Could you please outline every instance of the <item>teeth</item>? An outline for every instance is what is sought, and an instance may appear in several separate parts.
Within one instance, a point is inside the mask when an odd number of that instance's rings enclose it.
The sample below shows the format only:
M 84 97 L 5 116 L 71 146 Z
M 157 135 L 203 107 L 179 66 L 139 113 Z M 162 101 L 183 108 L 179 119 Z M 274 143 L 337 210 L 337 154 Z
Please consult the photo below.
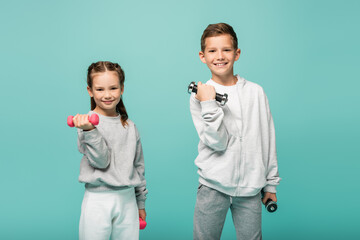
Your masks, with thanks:
M 214 64 L 217 66 L 224 66 L 225 64 L 226 63 L 223 63 L 219 64 Z

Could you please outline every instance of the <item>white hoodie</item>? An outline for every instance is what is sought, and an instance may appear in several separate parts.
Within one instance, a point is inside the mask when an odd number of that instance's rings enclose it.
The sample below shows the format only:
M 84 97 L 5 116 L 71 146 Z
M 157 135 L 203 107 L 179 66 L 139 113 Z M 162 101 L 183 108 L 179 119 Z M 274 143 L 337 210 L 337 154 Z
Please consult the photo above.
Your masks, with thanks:
M 237 75 L 238 80 L 236 84 L 239 102 L 238 106 L 241 114 L 241 119 L 235 117 L 226 104 L 222 106 L 214 100 L 206 101 L 201 102 L 195 98 L 195 93 L 192 93 L 190 99 L 190 109 L 195 127 L 198 133 L 200 140 L 198 147 L 199 156 L 194 160 L 198 168 L 199 180 L 200 183 L 231 196 L 255 196 L 262 188 L 266 192 L 271 192 L 276 193 L 276 186 L 280 181 L 277 162 L 274 125 L 267 98 L 261 86 L 246 80 Z M 214 85 L 216 92 L 223 94 L 221 86 L 210 80 L 205 84 Z M 240 130 L 238 126 L 242 126 Z

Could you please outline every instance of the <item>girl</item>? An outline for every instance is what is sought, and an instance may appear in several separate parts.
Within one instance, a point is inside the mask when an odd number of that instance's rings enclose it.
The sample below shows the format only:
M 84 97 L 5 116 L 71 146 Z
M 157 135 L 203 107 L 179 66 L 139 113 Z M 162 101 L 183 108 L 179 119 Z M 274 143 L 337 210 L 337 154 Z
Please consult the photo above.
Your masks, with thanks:
M 124 91 L 124 72 L 118 64 L 100 61 L 89 66 L 87 77 L 87 89 L 91 99 L 91 110 L 89 115 L 95 113 L 99 115 L 99 124 L 95 127 L 88 121 L 88 115 L 76 115 L 73 120 L 74 124 L 78 129 L 78 147 L 83 156 L 81 161 L 79 181 L 85 183 L 85 192 L 82 204 L 79 231 L 79 239 L 93 240 L 102 239 L 139 239 L 139 217 L 145 220 L 146 216 L 145 207 L 145 201 L 147 192 L 144 174 L 144 162 L 142 148 L 138 131 L 134 123 L 129 119 L 121 96 Z

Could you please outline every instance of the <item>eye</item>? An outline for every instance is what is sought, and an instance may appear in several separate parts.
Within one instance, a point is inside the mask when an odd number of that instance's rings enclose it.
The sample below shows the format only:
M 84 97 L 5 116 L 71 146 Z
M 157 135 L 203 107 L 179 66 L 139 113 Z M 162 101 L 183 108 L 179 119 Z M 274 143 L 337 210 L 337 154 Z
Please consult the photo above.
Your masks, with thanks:
M 101 88 L 97 89 L 94 90 L 98 91 L 103 91 L 103 89 L 99 89 Z
M 211 51 L 211 53 L 216 51 L 214 50 L 209 50 L 210 53 Z
M 112 87 L 111 90 L 115 90 L 119 88 L 116 87 Z

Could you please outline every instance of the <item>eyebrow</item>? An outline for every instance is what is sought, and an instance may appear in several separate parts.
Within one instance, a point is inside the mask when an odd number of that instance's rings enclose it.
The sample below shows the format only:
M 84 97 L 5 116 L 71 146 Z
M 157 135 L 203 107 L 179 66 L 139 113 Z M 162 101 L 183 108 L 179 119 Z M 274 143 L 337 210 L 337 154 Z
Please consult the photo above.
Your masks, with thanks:
M 232 45 L 228 45 L 228 46 L 225 45 L 221 47 L 221 49 L 226 48 L 233 48 L 233 46 Z M 207 46 L 206 45 L 206 49 L 217 49 L 217 47 Z
M 106 88 L 104 86 L 100 85 L 93 85 L 94 88 Z M 120 84 L 116 84 L 108 86 L 108 87 L 112 88 L 110 87 L 120 87 Z

